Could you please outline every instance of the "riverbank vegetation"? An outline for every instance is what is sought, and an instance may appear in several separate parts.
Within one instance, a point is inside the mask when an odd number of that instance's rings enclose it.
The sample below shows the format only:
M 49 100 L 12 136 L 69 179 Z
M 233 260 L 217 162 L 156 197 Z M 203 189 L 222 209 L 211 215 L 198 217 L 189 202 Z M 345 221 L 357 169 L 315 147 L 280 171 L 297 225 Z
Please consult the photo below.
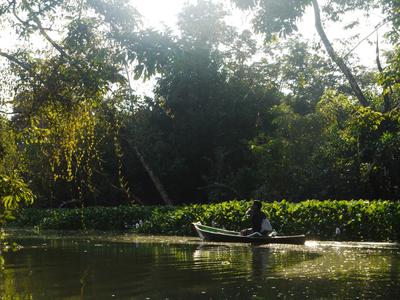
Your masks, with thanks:
M 73 209 L 42 209 L 28 208 L 19 212 L 15 221 L 9 225 L 16 227 L 24 227 L 42 229 L 69 230 L 109 230 L 162 235 L 195 235 L 191 223 L 200 221 L 204 224 L 213 225 L 233 230 L 238 230 L 251 227 L 249 218 L 245 216 L 245 212 L 251 204 L 249 201 L 239 201 L 235 200 L 213 204 L 195 204 L 180 206 L 144 206 L 92 207 Z M 372 201 L 361 200 L 347 201 L 338 201 L 328 200 L 324 201 L 310 200 L 297 203 L 291 203 L 284 200 L 280 202 L 264 203 L 263 210 L 269 218 L 274 229 L 281 234 L 307 234 L 309 239 L 326 240 L 336 239 L 341 240 L 364 241 L 400 241 L 400 202 L 378 200 Z M 340 228 L 340 235 L 336 235 L 336 228 Z
M 201 211 L 202 221 L 218 221 L 217 211 L 229 226 L 241 219 L 241 202 L 216 203 L 231 199 L 288 199 L 291 203 L 309 199 L 379 199 L 398 200 L 400 193 L 400 21 L 400 2 L 392 0 L 343 1 L 339 0 L 325 1 L 320 8 L 316 0 L 283 1 L 263 0 L 231 0 L 239 9 L 250 11 L 254 30 L 243 30 L 227 24 L 228 12 L 221 3 L 200 0 L 186 5 L 179 15 L 176 29 L 157 30 L 143 26 L 139 12 L 124 0 L 74 0 L 24 1 L 10 0 L 0 3 L 0 20 L 4 30 L 14 33 L 21 43 L 10 49 L 0 48 L 1 67 L 0 104 L 0 174 L 1 220 L 23 202 L 35 202 L 36 209 L 26 210 L 19 214 L 18 224 L 37 225 L 44 228 L 77 227 L 120 229 L 125 223 L 132 227 L 139 219 L 155 224 L 141 227 L 142 232 L 189 233 L 189 222 L 197 218 L 197 210 Z M 313 202 L 297 204 L 267 204 L 273 222 L 282 222 L 283 232 L 318 230 L 327 238 L 337 223 L 344 224 L 350 237 L 390 239 L 399 237 L 392 215 L 398 216 L 398 204 L 387 202 L 347 202 Z M 345 23 L 346 13 L 368 14 L 372 9 L 383 16 L 376 28 L 385 32 L 386 51 L 380 51 L 382 40 L 371 41 L 376 45 L 375 62 L 367 66 L 362 65 L 352 49 L 356 41 L 362 41 L 362 35 L 346 41 L 332 41 L 324 30 L 325 23 L 348 32 L 357 29 L 357 22 Z M 313 8 L 318 40 L 307 40 L 297 30 L 298 23 L 308 8 Z M 155 82 L 151 92 L 143 96 L 137 87 L 149 78 Z M 225 220 L 225 207 L 231 207 L 237 216 Z M 319 208 L 332 214 L 332 219 L 322 217 Z M 46 210 L 67 207 L 75 210 Z M 179 207 L 154 207 L 165 204 Z M 317 218 L 313 214 L 313 208 L 318 210 Z

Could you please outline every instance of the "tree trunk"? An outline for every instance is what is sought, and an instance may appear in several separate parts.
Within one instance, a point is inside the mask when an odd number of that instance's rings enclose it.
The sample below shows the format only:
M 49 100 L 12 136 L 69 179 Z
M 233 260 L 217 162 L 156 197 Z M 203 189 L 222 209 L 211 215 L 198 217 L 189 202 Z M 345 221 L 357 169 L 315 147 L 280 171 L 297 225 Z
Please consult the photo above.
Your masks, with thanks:
M 383 95 L 384 101 L 384 112 L 389 112 L 391 109 L 391 103 L 390 98 L 387 91 L 384 90 L 387 88 L 385 84 L 384 87 Z M 379 50 L 379 43 L 378 36 L 377 34 L 376 49 L 376 61 L 378 70 L 381 74 L 383 73 L 383 69 L 380 61 Z M 390 92 L 392 92 L 391 87 L 390 88 Z
M 173 205 L 172 201 L 169 197 L 167 193 L 159 179 L 154 173 L 150 167 L 137 147 L 138 146 L 133 146 L 133 148 L 140 161 L 148 174 L 153 182 L 155 186 L 162 198 L 166 205 Z
M 350 70 L 344 62 L 342 58 L 337 55 L 332 45 L 326 35 L 321 23 L 320 10 L 317 0 L 312 0 L 314 10 L 315 20 L 315 25 L 318 33 L 329 55 L 334 62 L 338 65 L 340 69 L 344 74 L 349 82 L 352 89 L 355 95 L 362 106 L 370 106 L 368 101 L 361 90 L 355 78 Z

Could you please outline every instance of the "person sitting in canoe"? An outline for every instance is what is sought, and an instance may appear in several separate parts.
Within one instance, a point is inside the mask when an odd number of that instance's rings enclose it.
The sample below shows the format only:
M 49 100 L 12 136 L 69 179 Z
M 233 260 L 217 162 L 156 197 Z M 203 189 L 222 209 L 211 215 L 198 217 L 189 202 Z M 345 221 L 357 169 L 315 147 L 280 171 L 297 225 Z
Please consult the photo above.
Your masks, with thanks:
M 245 229 L 241 231 L 241 235 L 267 235 L 271 233 L 272 231 L 272 227 L 264 212 L 262 212 L 261 207 L 262 209 L 262 204 L 259 200 L 255 200 L 252 206 L 247 210 L 246 215 L 250 217 L 251 218 L 252 228 Z

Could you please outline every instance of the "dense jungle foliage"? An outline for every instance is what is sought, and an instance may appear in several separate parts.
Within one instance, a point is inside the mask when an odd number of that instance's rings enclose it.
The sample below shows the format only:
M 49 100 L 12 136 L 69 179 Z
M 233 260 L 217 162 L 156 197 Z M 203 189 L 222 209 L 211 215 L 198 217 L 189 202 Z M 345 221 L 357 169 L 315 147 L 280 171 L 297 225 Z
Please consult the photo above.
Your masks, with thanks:
M 229 13 L 220 2 L 201 0 L 187 4 L 179 15 L 177 29 L 156 30 L 142 26 L 139 12 L 125 0 L 7 0 L 0 3 L 0 25 L 26 43 L 11 50 L 0 47 L 1 70 L 0 113 L 0 174 L 1 220 L 21 203 L 35 201 L 35 206 L 43 208 L 100 206 L 207 203 L 233 199 L 289 200 L 295 202 L 307 199 L 400 199 L 400 3 L 396 0 L 298 0 L 231 0 L 238 9 L 248 11 L 255 31 L 238 29 L 225 23 Z M 356 21 L 346 25 L 342 17 L 350 13 L 368 14 L 373 9 L 383 15 L 379 28 L 385 32 L 390 51 L 379 51 L 380 41 L 376 41 L 376 67 L 364 67 L 350 50 L 355 41 L 331 42 L 323 27 L 328 23 L 339 28 L 354 28 Z M 308 8 L 313 8 L 318 41 L 305 40 L 297 30 L 298 23 Z M 136 87 L 150 78 L 155 82 L 152 96 L 141 96 Z M 42 40 L 43 48 L 30 42 Z

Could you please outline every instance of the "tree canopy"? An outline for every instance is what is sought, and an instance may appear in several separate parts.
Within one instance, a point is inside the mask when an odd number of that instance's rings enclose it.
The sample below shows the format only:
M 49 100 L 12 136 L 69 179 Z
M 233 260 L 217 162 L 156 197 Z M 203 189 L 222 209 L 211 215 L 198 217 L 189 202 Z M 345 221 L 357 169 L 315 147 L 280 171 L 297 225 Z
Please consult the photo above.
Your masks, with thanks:
M 296 201 L 311 198 L 380 198 L 397 199 L 400 191 L 400 50 L 398 40 L 400 7 L 397 1 L 385 0 L 358 1 L 330 0 L 320 7 L 318 1 L 232 0 L 240 9 L 252 11 L 254 30 L 266 39 L 262 44 L 251 30 L 241 30 L 226 23 L 228 12 L 219 2 L 203 1 L 186 5 L 179 15 L 176 30 L 157 30 L 142 26 L 140 13 L 125 0 L 50 0 L 46 1 L 8 0 L 0 5 L 0 22 L 21 40 L 34 41 L 41 40 L 42 46 L 18 46 L 12 50 L 0 49 L 0 55 L 6 63 L 1 71 L 0 196 L 5 208 L 36 198 L 36 205 L 43 207 L 163 203 L 168 204 L 218 201 L 236 198 L 257 198 L 267 200 L 285 198 Z M 381 54 L 377 43 L 376 68 L 366 68 L 342 53 L 324 30 L 324 22 L 339 22 L 345 13 L 356 10 L 367 13 L 372 8 L 381 9 L 389 29 L 386 36 L 393 49 Z M 298 32 L 298 23 L 308 7 L 313 7 L 315 25 L 321 41 L 307 41 Z M 151 77 L 155 82 L 152 96 L 143 97 L 132 87 Z

